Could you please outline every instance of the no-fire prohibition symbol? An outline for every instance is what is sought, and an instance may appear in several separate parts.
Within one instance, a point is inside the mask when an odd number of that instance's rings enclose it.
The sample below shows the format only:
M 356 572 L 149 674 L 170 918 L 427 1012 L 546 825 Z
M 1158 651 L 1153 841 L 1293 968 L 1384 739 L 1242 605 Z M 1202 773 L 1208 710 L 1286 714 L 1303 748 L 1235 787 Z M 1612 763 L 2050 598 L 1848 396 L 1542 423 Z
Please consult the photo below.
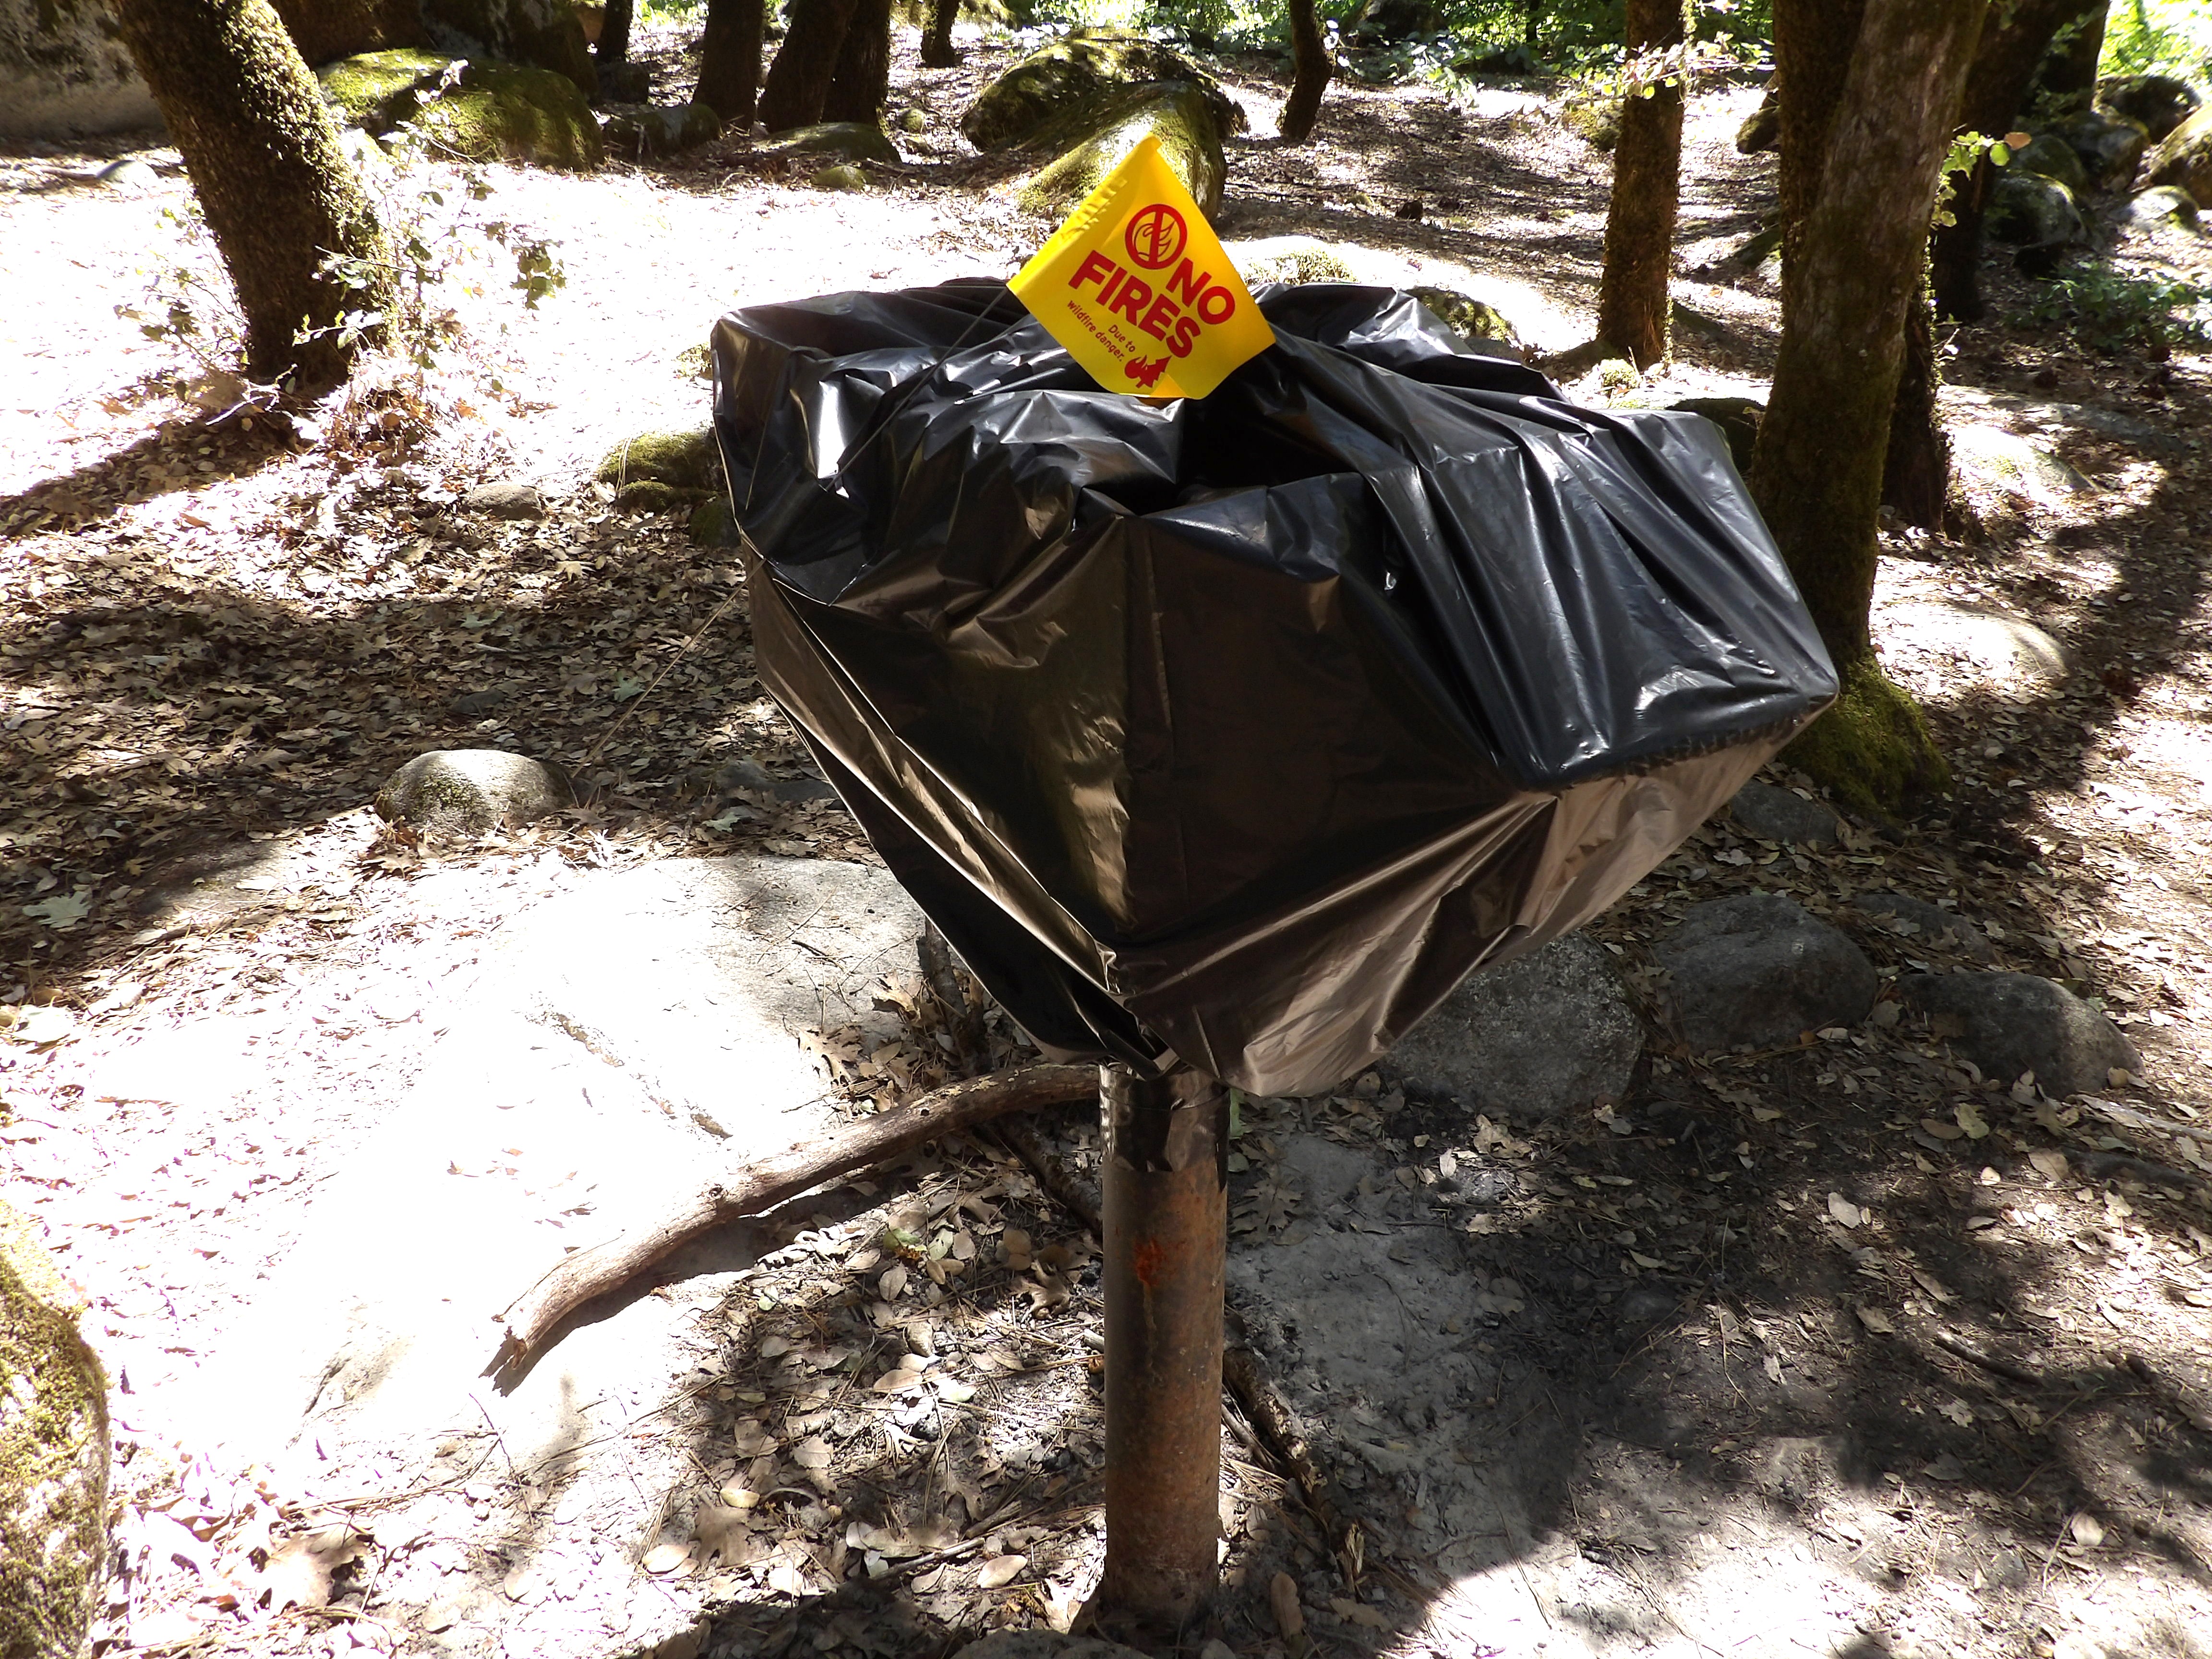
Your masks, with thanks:
M 1133 264 L 1149 270 L 1163 270 L 1181 258 L 1188 238 L 1184 217 L 1172 205 L 1155 204 L 1141 209 L 1130 218 L 1124 233 L 1124 244 Z

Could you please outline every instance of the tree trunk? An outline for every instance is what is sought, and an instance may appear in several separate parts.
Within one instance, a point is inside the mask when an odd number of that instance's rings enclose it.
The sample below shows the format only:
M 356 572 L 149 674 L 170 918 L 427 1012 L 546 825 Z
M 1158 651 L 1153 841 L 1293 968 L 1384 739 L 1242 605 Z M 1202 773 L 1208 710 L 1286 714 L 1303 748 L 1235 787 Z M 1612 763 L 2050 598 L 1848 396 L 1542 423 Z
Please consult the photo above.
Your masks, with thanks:
M 1962 93 L 1959 120 L 1962 129 L 1996 138 L 2013 128 L 2051 42 L 2059 29 L 2092 7 L 2101 13 L 2106 0 L 2019 0 L 2012 8 L 1994 10 L 1987 21 Z M 1978 288 L 1978 268 L 1983 246 L 1983 225 L 1997 171 L 1985 158 L 1978 161 L 1957 190 L 1949 210 L 1955 222 L 1935 228 L 1932 250 L 1933 286 L 1939 314 L 1959 320 L 1978 320 L 1984 310 Z
M 381 312 L 392 292 L 391 249 L 343 152 L 319 87 L 268 0 L 118 0 L 118 31 L 158 104 L 230 276 L 246 326 L 245 371 L 266 383 L 289 376 L 301 389 L 320 389 L 344 379 L 353 352 L 334 332 L 349 309 Z M 326 252 L 360 261 L 371 286 L 352 292 L 321 271 Z
M 1937 354 L 1934 309 L 1924 283 L 1908 304 L 1903 334 L 1904 351 L 1883 471 L 1882 501 L 1908 524 L 1932 532 L 1941 527 L 1950 475 L 1950 446 L 1937 418 L 1937 403 L 1942 380 Z
M 1819 67 L 1835 60 L 1834 42 L 1818 40 L 1836 10 L 1826 0 L 1778 0 L 1775 29 L 1785 86 L 1783 135 L 1786 179 L 1795 142 L 1797 190 L 1809 173 L 1814 183 L 1785 272 L 1783 335 L 1752 472 L 1753 490 L 1843 678 L 1842 699 L 1791 748 L 1795 761 L 1857 805 L 1889 813 L 1948 778 L 1914 704 L 1881 674 L 1869 631 L 1882 474 L 1903 356 L 1905 315 L 1922 275 L 1936 184 L 1984 11 L 1984 0 L 1866 0 L 1844 76 L 1828 81 Z M 1803 149 L 1808 122 L 1826 104 L 1824 155 L 1809 161 Z M 1796 45 L 1812 45 L 1809 60 L 1788 54 Z
M 773 133 L 820 123 L 830 85 L 841 58 L 843 39 L 858 0 L 793 0 L 785 40 L 769 70 L 759 102 L 758 118 Z
M 702 64 L 693 100 L 711 108 L 724 123 L 752 124 L 758 92 L 765 17 L 763 0 L 709 0 L 702 42 Z
M 1279 120 L 1279 132 L 1285 143 L 1301 143 L 1311 135 L 1334 66 L 1318 21 L 1315 0 L 1289 0 L 1289 15 L 1292 38 L 1294 68 L 1293 85 Z
M 890 80 L 890 40 L 892 0 L 855 0 L 840 47 L 838 58 L 823 103 L 821 120 L 880 125 L 888 97 Z
M 956 66 L 961 61 L 951 40 L 960 6 L 960 0 L 933 0 L 929 24 L 920 47 L 920 62 L 924 67 L 941 68 Z
M 1837 107 L 1863 26 L 1865 0 L 1833 0 L 1833 3 L 1812 3 L 1810 0 L 1775 0 L 1772 14 L 1777 82 L 1781 83 L 1778 150 L 1778 183 L 1783 234 L 1782 250 L 1785 310 L 1805 225 L 1817 198 Z
M 1615 174 L 1607 225 L 1598 311 L 1598 336 L 1615 349 L 1628 354 L 1640 370 L 1664 359 L 1668 349 L 1670 250 L 1677 211 L 1684 90 L 1678 70 L 1644 94 L 1625 100 L 1615 157 Z M 1686 32 L 1682 0 L 1627 0 L 1626 40 L 1632 61 L 1682 44 Z
M 2079 20 L 2079 27 L 2063 45 L 2045 58 L 2038 77 L 2041 89 L 2064 101 L 2063 107 L 2069 111 L 2087 109 L 2094 95 L 2108 13 L 2108 0 L 2090 0 L 2090 3 L 2075 9 L 2069 21 Z
M 634 0 L 606 0 L 599 38 L 594 47 L 595 64 L 605 65 L 625 61 L 634 16 Z
M 1535 57 L 1539 39 L 1539 22 L 1543 9 L 1543 0 L 1521 0 L 1522 31 L 1522 46 L 1532 59 Z

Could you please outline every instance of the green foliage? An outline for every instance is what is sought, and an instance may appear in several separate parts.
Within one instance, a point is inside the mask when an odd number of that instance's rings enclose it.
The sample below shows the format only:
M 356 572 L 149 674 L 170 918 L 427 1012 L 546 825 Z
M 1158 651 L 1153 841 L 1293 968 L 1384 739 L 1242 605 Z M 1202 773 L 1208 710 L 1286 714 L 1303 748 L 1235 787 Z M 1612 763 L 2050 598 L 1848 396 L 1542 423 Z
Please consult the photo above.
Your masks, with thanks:
M 513 267 L 509 286 L 530 309 L 565 284 L 565 273 L 552 245 L 513 224 L 476 210 L 493 192 L 483 169 L 471 162 L 433 167 L 429 158 L 446 148 L 418 123 L 402 126 L 384 142 L 391 164 L 362 168 L 363 185 L 392 244 L 395 299 L 382 315 L 366 310 L 349 311 L 338 327 L 349 344 L 382 326 L 387 347 L 422 372 L 429 370 L 461 331 L 453 301 L 462 293 L 477 292 L 483 272 Z M 364 295 L 374 292 L 380 269 L 368 259 L 336 255 L 326 258 L 323 270 L 352 294 Z
M 2113 0 L 2108 13 L 2100 66 L 2100 75 L 2164 73 L 2197 82 L 2212 80 L 2212 9 L 2201 0 Z
M 2144 348 L 2212 347 L 2212 289 L 2163 273 L 2132 271 L 2101 258 L 2087 260 L 2044 284 L 2025 315 L 2034 323 L 2061 323 L 2081 343 L 2111 354 Z
M 1950 208 L 1960 184 L 1985 155 L 1993 166 L 2003 167 L 2009 161 L 2013 151 L 2004 137 L 1991 138 L 1979 132 L 1966 131 L 1954 137 L 1943 162 L 1933 222 L 1944 227 L 1957 223 Z
M 351 348 L 373 338 L 420 374 L 434 368 L 462 333 L 456 301 L 481 292 L 486 277 L 502 281 L 532 309 L 567 280 L 555 246 L 509 222 L 478 211 L 493 192 L 484 169 L 471 163 L 432 164 L 430 155 L 444 147 L 411 124 L 387 137 L 381 149 L 368 140 L 356 152 L 356 173 L 386 238 L 390 259 L 329 254 L 319 270 L 349 295 L 348 309 L 330 331 Z M 196 201 L 164 209 L 161 221 L 173 240 L 149 258 L 145 300 L 115 309 L 147 337 L 178 347 L 204 374 L 236 376 L 246 332 Z M 380 308 L 374 299 L 389 275 L 391 300 Z

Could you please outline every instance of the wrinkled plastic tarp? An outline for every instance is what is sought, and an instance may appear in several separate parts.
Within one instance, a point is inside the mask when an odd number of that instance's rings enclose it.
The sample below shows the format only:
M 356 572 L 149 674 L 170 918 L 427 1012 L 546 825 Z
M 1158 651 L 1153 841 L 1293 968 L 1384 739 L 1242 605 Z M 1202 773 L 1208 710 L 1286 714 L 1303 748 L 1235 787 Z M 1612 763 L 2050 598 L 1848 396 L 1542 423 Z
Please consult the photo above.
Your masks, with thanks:
M 1118 1059 L 1147 1073 L 1183 1062 L 1257 1093 L 1318 1092 L 1358 1073 L 1478 967 L 1525 952 L 1603 911 L 1834 696 L 1832 666 L 1714 427 L 1695 415 L 1579 411 L 1519 362 L 1476 351 L 1402 293 L 1343 284 L 1272 288 L 1258 296 L 1279 340 L 1204 401 L 1154 402 L 1102 392 L 996 283 L 757 307 L 724 318 L 714 331 L 717 430 L 743 525 L 758 671 L 892 871 L 1037 1043 L 1064 1059 Z

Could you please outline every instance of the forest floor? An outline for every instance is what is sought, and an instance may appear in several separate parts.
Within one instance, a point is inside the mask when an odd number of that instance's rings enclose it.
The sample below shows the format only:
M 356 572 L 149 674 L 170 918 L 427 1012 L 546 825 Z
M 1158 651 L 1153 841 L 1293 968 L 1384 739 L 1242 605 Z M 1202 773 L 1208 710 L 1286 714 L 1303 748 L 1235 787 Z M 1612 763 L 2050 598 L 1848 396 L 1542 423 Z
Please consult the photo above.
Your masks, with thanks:
M 188 194 L 173 151 L 0 152 L 0 1168 L 89 1305 L 83 1322 L 115 1385 L 117 1566 L 103 1652 L 937 1653 L 991 1625 L 1061 1624 L 1096 1571 L 1097 1412 L 1084 1340 L 1097 1308 L 1079 1227 L 1018 1166 L 955 1146 L 878 1191 L 836 1194 L 752 1244 L 700 1307 L 702 1382 L 679 1367 L 621 1429 L 641 1509 L 611 1538 L 481 1425 L 441 1445 L 438 1463 L 242 1461 L 173 1405 L 202 1376 L 459 1018 L 520 918 L 603 880 L 731 854 L 875 862 L 834 804 L 735 822 L 699 781 L 739 756 L 797 773 L 797 741 L 755 683 L 738 573 L 671 517 L 620 516 L 590 471 L 624 437 L 704 422 L 693 347 L 735 305 L 1012 270 L 1044 237 L 955 135 L 958 112 L 1011 48 L 975 42 L 959 70 L 920 70 L 905 40 L 892 105 L 926 112 L 905 168 L 863 195 L 823 194 L 764 175 L 737 139 L 672 163 L 580 177 L 494 167 L 483 211 L 557 243 L 567 286 L 526 310 L 492 260 L 459 307 L 466 340 L 422 380 L 394 368 L 288 434 L 234 413 L 235 385 L 117 318 L 158 265 L 215 274 L 162 221 Z M 1977 489 L 1972 535 L 1887 537 L 1875 632 L 1958 769 L 1942 812 L 1793 852 L 1708 828 L 1594 930 L 1647 988 L 1653 939 L 1693 899 L 1753 888 L 1790 892 L 1895 972 L 1927 955 L 1847 902 L 1870 889 L 1944 902 L 1997 942 L 1996 963 L 2059 978 L 2121 1020 L 2145 1066 L 2089 1103 L 1972 1074 L 1908 1019 L 1778 1054 L 1697 1057 L 1661 1042 L 1612 1119 L 1505 1129 L 1366 1090 L 1255 1107 L 1238 1189 L 1252 1273 L 1319 1228 L 1448 1226 L 1453 1267 L 1478 1297 L 1432 1333 L 1473 1379 L 1463 1397 L 1306 1425 L 1344 1542 L 1233 1423 L 1222 1641 L 1234 1653 L 1705 1653 L 2212 1656 L 2212 361 L 2081 348 L 2057 325 L 2019 322 L 2029 286 L 1992 264 L 1990 318 L 1948 337 L 1947 414 L 2034 439 L 2068 466 Z M 1311 146 L 1279 145 L 1279 70 L 1256 58 L 1223 66 L 1253 125 L 1234 145 L 1220 229 L 1241 259 L 1318 240 L 1368 281 L 1459 288 L 1494 302 L 1540 353 L 1589 333 L 1610 165 L 1557 122 L 1558 87 L 1333 87 Z M 1771 280 L 1723 263 L 1771 208 L 1772 165 L 1729 143 L 1755 92 L 1700 94 L 1685 161 L 1676 361 L 1639 384 L 1589 375 L 1577 402 L 1763 393 L 1779 317 Z M 593 807 L 469 847 L 430 850 L 380 832 L 369 799 L 415 753 L 471 745 L 550 757 L 601 786 Z M 548 516 L 508 523 L 459 512 L 460 493 L 504 478 L 537 483 Z M 1444 1431 L 1497 1513 L 1433 1510 L 1453 1476 L 1407 1451 Z M 890 1224 L 944 1240 L 950 1289 L 882 1256 Z M 2063 646 L 2058 665 L 2023 659 L 1972 618 L 2027 619 Z M 569 1616 L 571 1579 L 617 1568 L 635 1605 Z M 490 1571 L 510 1614 L 464 1617 L 434 1588 Z M 487 1528 L 542 1510 L 542 1557 L 489 1550 Z M 1267 1589 L 1285 1571 L 1304 1605 L 1305 1636 L 1284 1637 Z M 1447 1194 L 1478 1167 L 1498 1176 L 1479 1213 Z M 2201 243 L 2136 246 L 2203 276 Z M 1322 1170 L 1352 1171 L 1340 1215 L 1317 1196 Z M 1048 1127 L 1075 1165 L 1094 1149 L 1066 1122 Z M 864 1442 L 889 1455 L 840 1486 Z M 719 1571 L 699 1516 L 724 1516 Z

